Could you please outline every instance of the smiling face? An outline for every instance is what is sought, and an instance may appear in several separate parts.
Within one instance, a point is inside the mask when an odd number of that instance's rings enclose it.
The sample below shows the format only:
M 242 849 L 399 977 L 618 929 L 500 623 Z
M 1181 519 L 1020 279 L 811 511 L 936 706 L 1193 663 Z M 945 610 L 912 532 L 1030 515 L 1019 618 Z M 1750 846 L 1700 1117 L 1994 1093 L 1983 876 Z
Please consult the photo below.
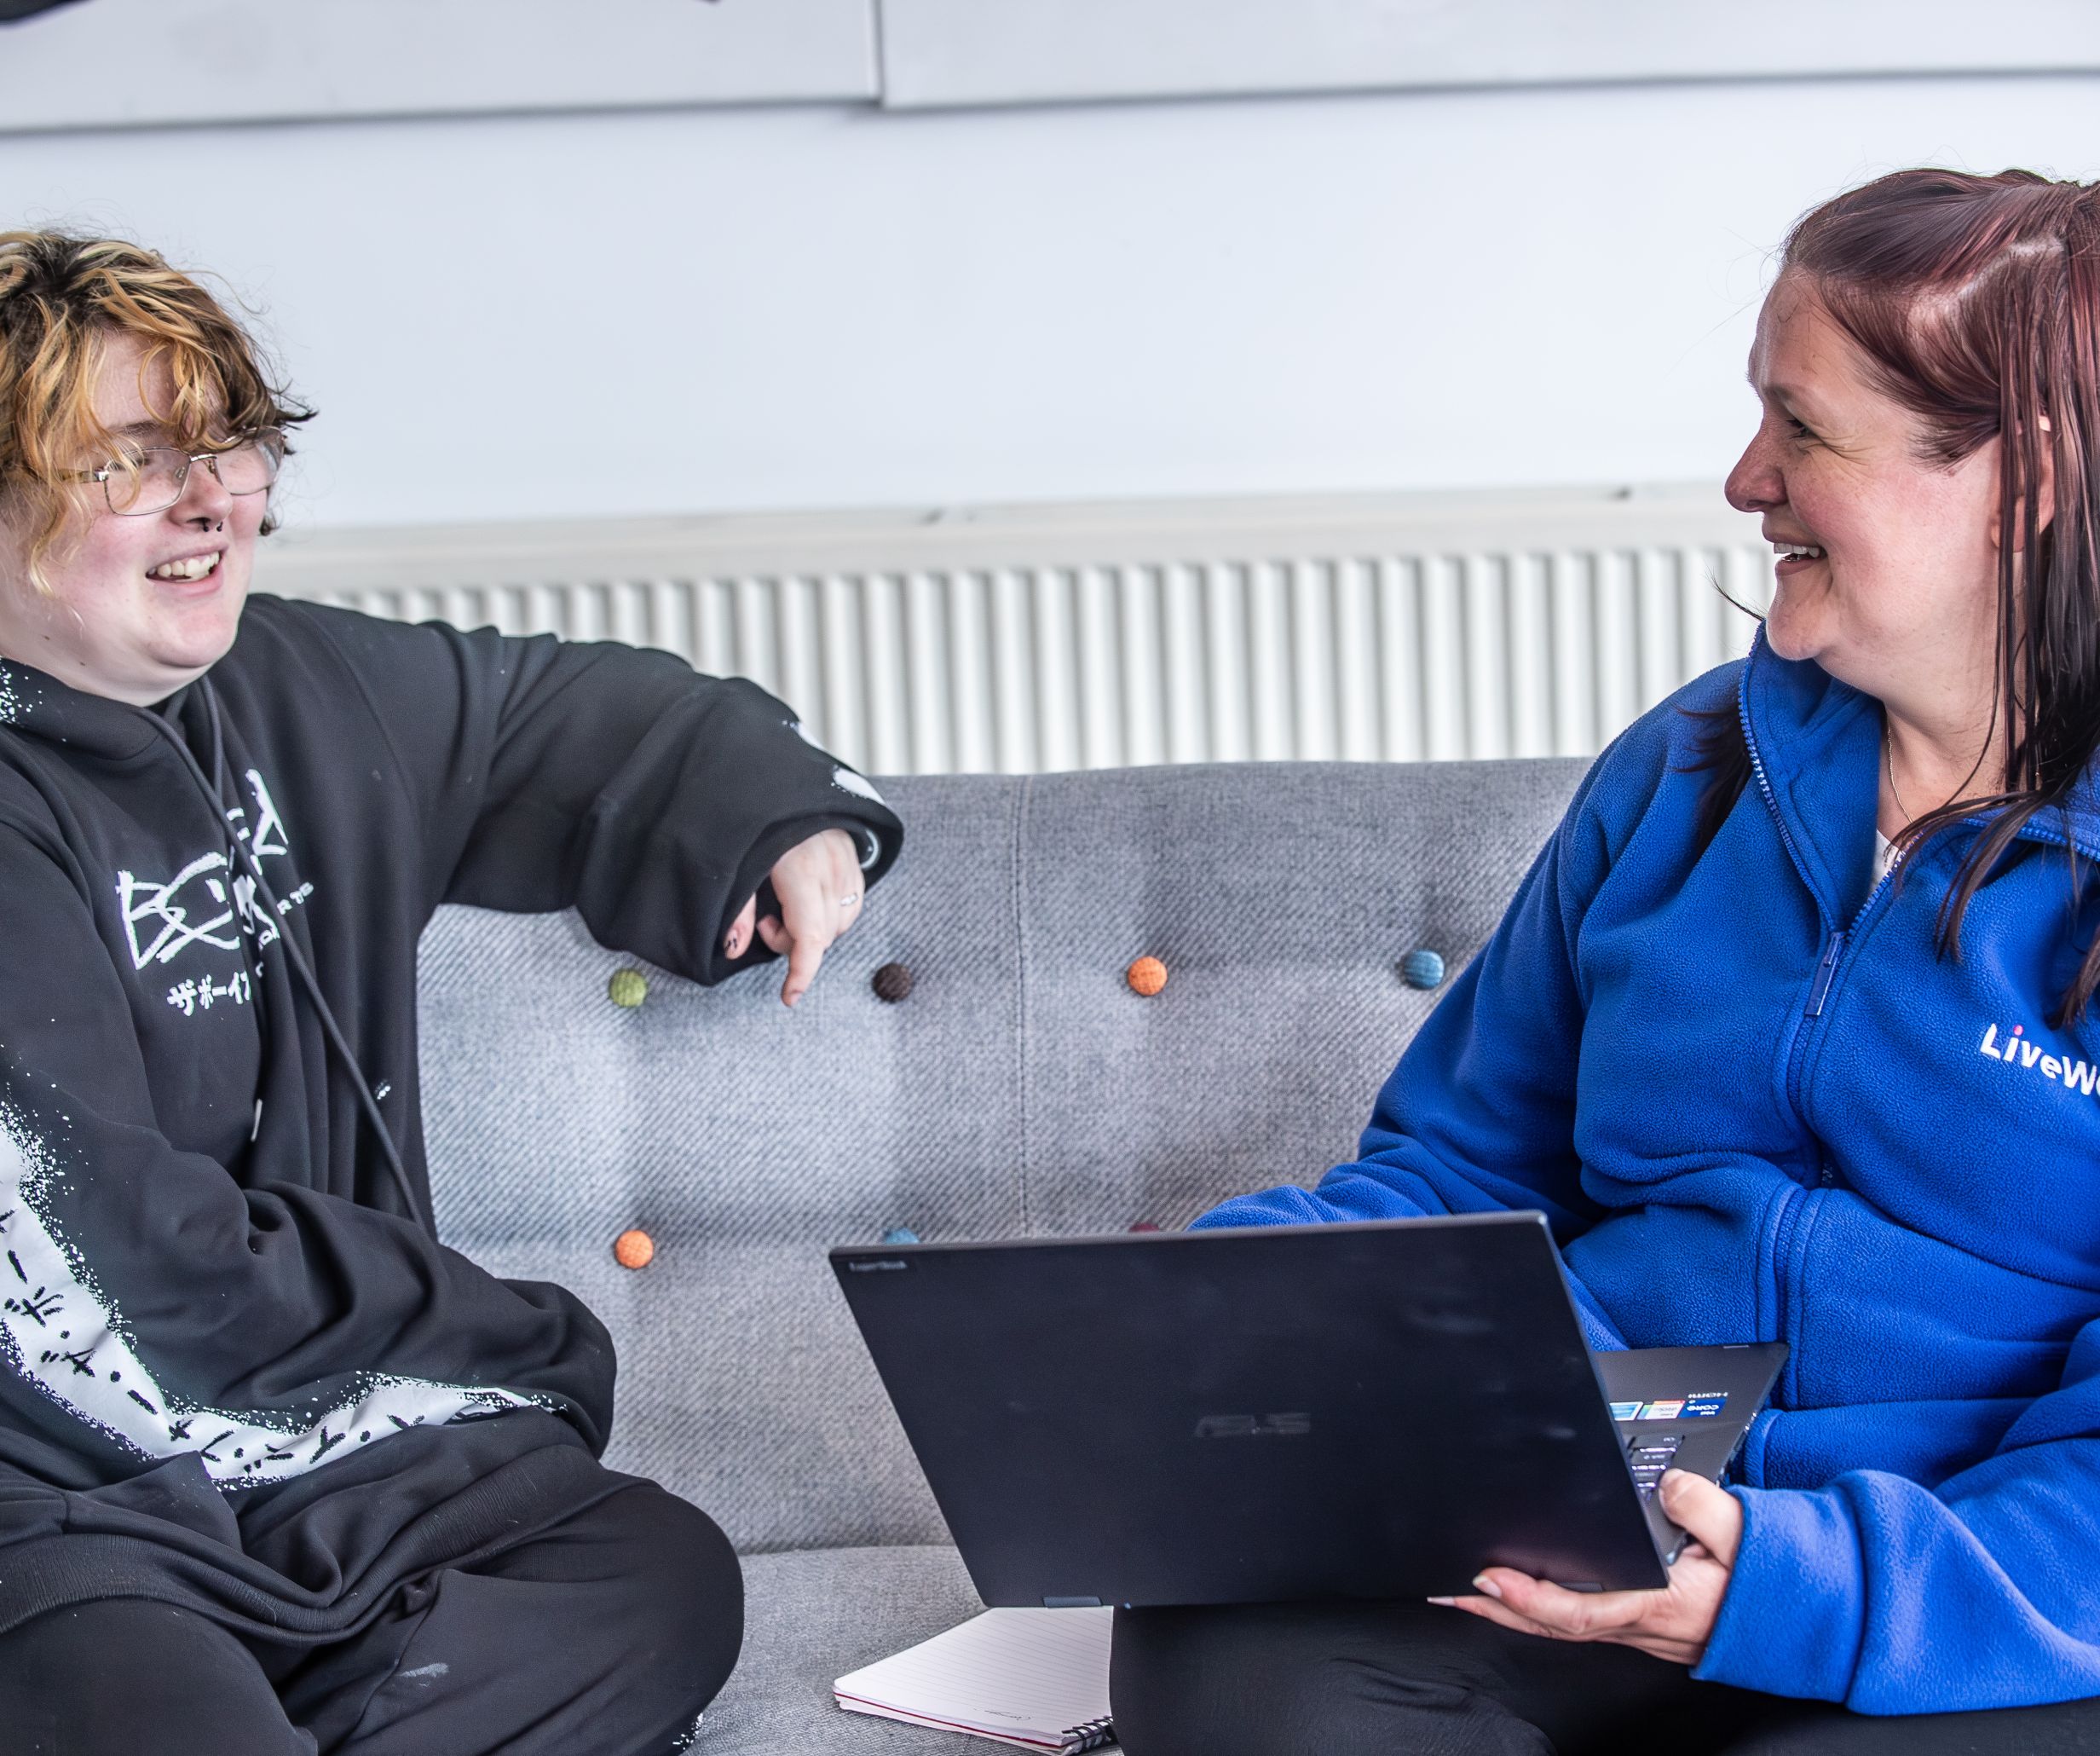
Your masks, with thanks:
M 1766 625 L 1767 641 L 1781 657 L 1814 660 L 1831 674 L 1885 702 L 1941 713 L 1981 693 L 1988 698 L 1995 673 L 1999 443 L 1993 439 L 1952 467 L 1927 459 L 1927 433 L 1919 419 L 1876 386 L 1867 359 L 1838 327 L 1805 280 L 1784 275 L 1764 303 L 1751 356 L 1750 378 L 1763 409 L 1757 432 L 1727 479 L 1730 504 L 1761 516 L 1763 534 L 1780 553 L 1777 591 Z
M 206 465 L 195 464 L 176 504 L 156 513 L 127 517 L 112 513 L 100 484 L 83 484 L 66 538 L 42 563 L 46 588 L 41 591 L 30 577 L 27 534 L 0 508 L 0 655 L 46 673 L 84 692 L 142 706 L 160 701 L 209 669 L 232 645 L 249 587 L 256 540 L 268 509 L 268 493 L 230 495 Z M 113 334 L 102 351 L 94 396 L 95 417 L 120 442 L 141 448 L 176 443 L 153 413 L 173 406 L 173 383 L 164 362 L 141 375 L 143 344 L 131 335 Z M 81 458 L 80 469 L 98 468 L 107 459 Z

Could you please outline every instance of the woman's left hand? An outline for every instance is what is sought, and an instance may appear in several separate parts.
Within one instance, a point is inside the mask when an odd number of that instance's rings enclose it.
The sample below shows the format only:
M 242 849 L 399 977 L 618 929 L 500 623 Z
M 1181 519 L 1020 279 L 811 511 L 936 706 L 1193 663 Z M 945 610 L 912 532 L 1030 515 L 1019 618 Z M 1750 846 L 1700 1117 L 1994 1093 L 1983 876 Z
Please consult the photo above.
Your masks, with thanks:
M 782 993 L 782 1003 L 793 1007 L 813 981 L 827 950 L 860 917 L 865 891 L 864 875 L 853 838 L 845 830 L 832 828 L 798 844 L 776 863 L 769 875 L 780 905 L 779 917 L 757 918 L 755 897 L 747 902 L 724 939 L 724 949 L 730 958 L 739 957 L 748 946 L 754 931 L 768 949 L 789 959 Z
M 1711 1637 L 1738 1551 L 1743 1522 L 1741 1505 L 1726 1490 L 1688 1472 L 1671 1470 L 1659 1485 L 1664 1510 L 1693 1539 L 1671 1568 L 1669 1586 L 1662 1590 L 1591 1593 L 1576 1592 L 1505 1568 L 1488 1568 L 1474 1582 L 1485 1595 L 1439 1600 L 1516 1631 L 1560 1640 L 1620 1643 L 1686 1666 L 1697 1665 Z

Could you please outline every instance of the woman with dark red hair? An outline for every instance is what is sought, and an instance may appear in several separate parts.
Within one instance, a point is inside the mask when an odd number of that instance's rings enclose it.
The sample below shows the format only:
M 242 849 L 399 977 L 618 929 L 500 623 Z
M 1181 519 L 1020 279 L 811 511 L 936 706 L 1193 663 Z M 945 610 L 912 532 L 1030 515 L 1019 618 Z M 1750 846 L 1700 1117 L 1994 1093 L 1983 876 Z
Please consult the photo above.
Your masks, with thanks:
M 1748 659 L 1706 675 L 1635 725 L 1598 760 L 1488 945 L 1414 1040 L 1382 1092 L 1358 1158 L 1320 1182 L 1233 1200 L 1198 1222 L 1226 1226 L 1537 1207 L 1551 1218 L 1593 1348 L 1784 1340 L 1791 1358 L 1726 1488 L 1676 1472 L 1662 1482 L 1668 1511 L 1695 1539 L 1662 1591 L 1580 1595 L 1498 1567 L 1446 1604 L 1270 1606 L 1120 1613 L 1111 1682 L 1116 1727 L 1129 1756 L 1348 1752 L 2056 1752 L 2100 1747 L 2100 186 L 1920 170 L 1890 175 L 1811 211 L 1791 236 L 1750 357 L 1762 419 L 1728 487 L 1779 552 L 1777 596 Z

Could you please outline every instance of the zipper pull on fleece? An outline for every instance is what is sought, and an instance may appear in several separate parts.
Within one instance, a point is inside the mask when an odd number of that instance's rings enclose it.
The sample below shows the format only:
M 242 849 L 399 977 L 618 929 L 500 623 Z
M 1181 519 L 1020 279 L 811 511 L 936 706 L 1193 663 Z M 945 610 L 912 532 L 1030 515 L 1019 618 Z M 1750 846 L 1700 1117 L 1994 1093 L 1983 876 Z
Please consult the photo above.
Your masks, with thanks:
M 1846 938 L 1845 932 L 1839 930 L 1832 933 L 1818 969 L 1806 1010 L 1806 1016 L 1811 1020 L 1820 1016 Z

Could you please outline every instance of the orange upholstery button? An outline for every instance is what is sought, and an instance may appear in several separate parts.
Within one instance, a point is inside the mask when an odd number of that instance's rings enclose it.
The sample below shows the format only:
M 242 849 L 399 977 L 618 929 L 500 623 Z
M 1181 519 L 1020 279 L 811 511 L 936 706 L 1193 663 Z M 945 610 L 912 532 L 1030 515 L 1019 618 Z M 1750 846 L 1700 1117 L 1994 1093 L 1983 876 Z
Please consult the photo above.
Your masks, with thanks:
M 1156 956 L 1145 956 L 1136 959 L 1128 968 L 1125 976 L 1130 988 L 1140 996 L 1151 996 L 1161 992 L 1167 982 L 1168 973 L 1165 965 Z
M 647 1232 L 638 1229 L 630 1229 L 621 1233 L 614 1245 L 615 1260 L 625 1268 L 638 1270 L 647 1267 L 654 1258 L 655 1248 L 653 1239 Z

